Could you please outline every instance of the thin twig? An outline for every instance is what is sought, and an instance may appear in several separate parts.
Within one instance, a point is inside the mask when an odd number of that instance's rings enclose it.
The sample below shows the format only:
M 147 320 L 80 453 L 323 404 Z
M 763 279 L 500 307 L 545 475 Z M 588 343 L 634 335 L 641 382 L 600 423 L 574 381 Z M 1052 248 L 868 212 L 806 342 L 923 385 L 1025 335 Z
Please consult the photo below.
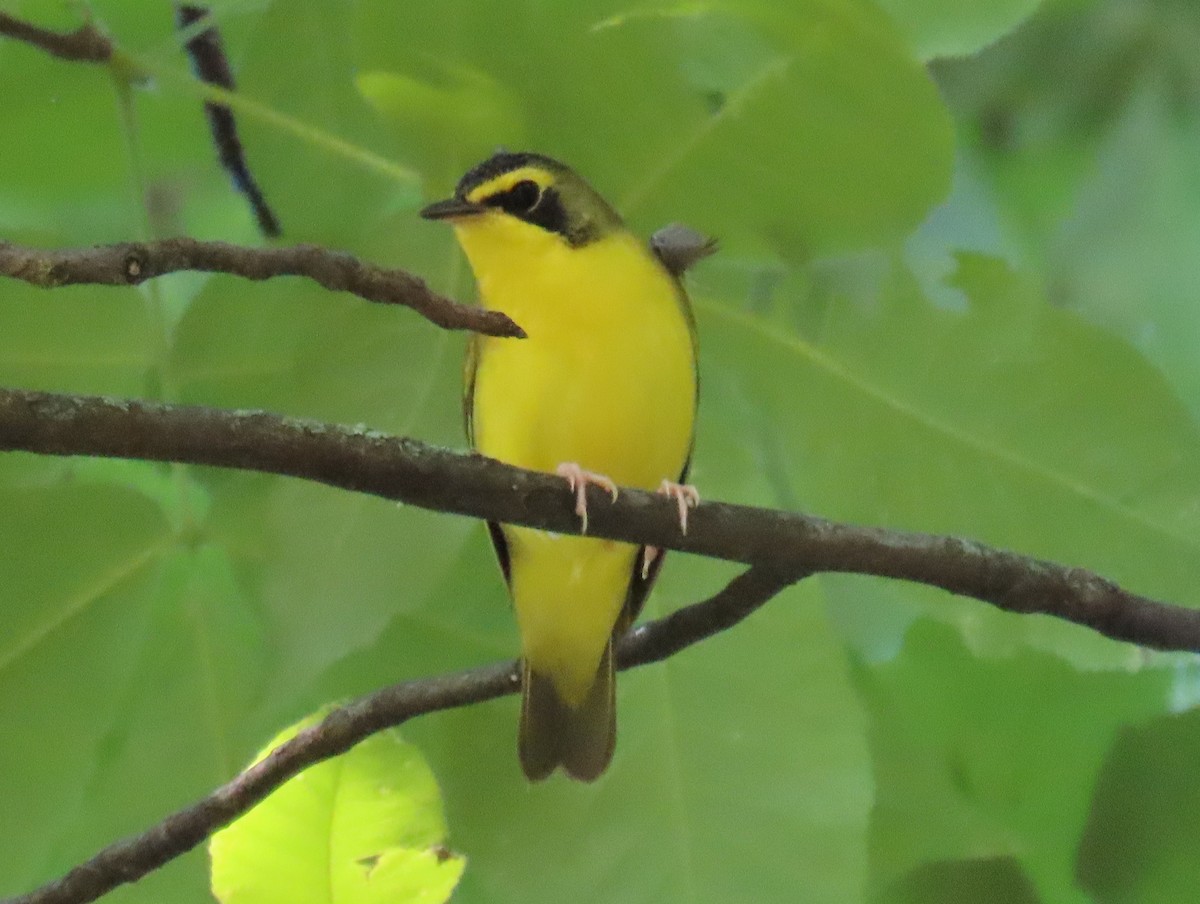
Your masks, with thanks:
M 244 412 L 0 389 L 0 447 L 47 454 L 108 456 L 218 466 L 294 476 L 440 511 L 571 534 L 579 532 L 579 523 L 561 479 L 406 439 L 259 412 Z M 1162 603 L 1129 592 L 1092 572 L 1027 557 L 963 539 L 842 524 L 802 514 L 706 502 L 690 513 L 688 535 L 680 536 L 676 507 L 658 494 L 623 489 L 616 503 L 593 487 L 589 512 L 590 535 L 684 551 L 789 573 L 802 571 L 857 573 L 919 582 L 985 601 L 1012 612 L 1048 614 L 1089 627 L 1112 638 L 1166 650 L 1200 650 L 1200 611 Z
M 265 236 L 278 237 L 281 233 L 280 223 L 248 165 L 233 111 L 228 105 L 208 100 L 204 106 L 211 134 L 221 165 L 229 174 L 235 187 L 246 197 L 261 231 Z M 178 28 L 185 32 L 197 23 L 206 22 L 207 26 L 186 40 L 185 49 L 200 80 L 231 92 L 236 90 L 235 80 L 218 28 L 210 22 L 211 12 L 207 7 L 188 3 L 176 3 L 176 19 Z
M 375 692 L 331 712 L 320 723 L 301 732 L 229 782 L 196 803 L 170 815 L 139 836 L 117 842 L 49 884 L 3 904 L 86 904 L 118 886 L 138 879 L 197 846 L 219 829 L 250 809 L 287 780 L 308 766 L 343 753 L 375 732 L 420 715 L 489 700 L 516 692 L 520 688 L 516 662 L 507 662 L 461 672 L 402 683 Z M 617 656 L 622 669 L 659 660 L 737 623 L 793 582 L 797 577 L 753 568 L 739 576 L 714 597 L 639 628 L 620 643 Z
M 0 12 L 0 34 L 33 45 L 54 56 L 63 60 L 93 63 L 108 63 L 112 57 L 113 45 L 109 38 L 100 31 L 89 21 L 73 32 L 62 33 L 44 29 L 26 22 L 4 12 Z
M 176 238 L 145 242 L 130 242 L 76 249 L 41 249 L 0 242 L 0 274 L 43 288 L 85 284 L 120 286 L 136 285 L 148 279 L 182 271 L 219 272 L 258 281 L 281 276 L 304 276 L 333 291 L 345 291 L 372 302 L 407 306 L 442 328 L 468 330 L 495 336 L 524 338 L 524 332 L 503 313 L 460 304 L 433 292 L 421 279 L 402 270 L 385 269 L 343 253 L 309 245 L 280 248 L 254 248 L 187 238 Z
M 616 651 L 618 667 L 624 669 L 661 661 L 698 642 L 735 626 L 788 586 L 810 575 L 808 570 L 781 571 L 761 566 L 752 566 L 733 579 L 722 591 L 707 600 L 683 607 L 660 619 L 637 626 L 619 644 Z

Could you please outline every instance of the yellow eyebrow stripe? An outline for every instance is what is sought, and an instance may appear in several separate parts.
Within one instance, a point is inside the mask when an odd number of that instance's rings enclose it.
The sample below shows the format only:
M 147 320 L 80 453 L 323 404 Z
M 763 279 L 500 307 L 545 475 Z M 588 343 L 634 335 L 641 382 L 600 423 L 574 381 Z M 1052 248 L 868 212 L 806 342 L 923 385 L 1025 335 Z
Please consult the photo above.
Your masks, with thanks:
M 526 166 L 499 175 L 477 186 L 467 194 L 466 200 L 472 203 L 480 203 L 485 199 L 507 191 L 521 181 L 531 181 L 537 184 L 543 190 L 553 184 L 553 177 L 544 169 L 531 166 Z

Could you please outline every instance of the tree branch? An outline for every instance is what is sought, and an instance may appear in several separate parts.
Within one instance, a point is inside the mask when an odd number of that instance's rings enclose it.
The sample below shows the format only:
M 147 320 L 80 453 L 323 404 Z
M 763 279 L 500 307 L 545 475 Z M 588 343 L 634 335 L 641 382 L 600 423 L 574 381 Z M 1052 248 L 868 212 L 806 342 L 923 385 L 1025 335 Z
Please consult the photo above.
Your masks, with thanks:
M 43 288 L 83 284 L 131 286 L 156 277 L 180 271 L 220 272 L 258 281 L 280 276 L 304 276 L 333 291 L 345 291 L 372 302 L 407 306 L 442 328 L 468 330 L 495 336 L 524 338 L 524 331 L 503 313 L 457 303 L 430 290 L 423 280 L 402 270 L 385 269 L 343 253 L 309 245 L 280 248 L 255 248 L 184 238 L 174 238 L 155 241 L 121 243 L 81 249 L 41 250 L 0 241 L 0 274 Z
M 560 478 L 507 466 L 481 456 L 458 453 L 412 440 L 270 414 L 0 389 L 0 448 L 58 455 L 108 456 L 237 468 L 298 477 L 435 510 L 571 534 L 579 533 L 579 522 Z M 1129 592 L 1094 573 L 991 548 L 970 540 L 841 524 L 806 515 L 728 504 L 704 503 L 689 515 L 689 534 L 680 536 L 675 505 L 659 495 L 628 489 L 614 502 L 592 487 L 588 532 L 597 537 L 658 546 L 790 573 L 801 571 L 856 573 L 918 582 L 977 599 L 1016 613 L 1045 613 L 1092 628 L 1112 638 L 1166 650 L 1200 650 L 1200 611 L 1158 602 Z
M 108 63 L 113 53 L 113 43 L 89 21 L 73 32 L 63 33 L 47 30 L 20 20 L 0 11 L 0 34 L 31 44 L 60 59 L 71 61 L 94 63 Z
M 447 675 L 406 682 L 382 689 L 332 711 L 318 724 L 297 734 L 262 760 L 194 804 L 172 814 L 141 835 L 115 843 L 60 878 L 28 894 L 8 900 L 5 904 L 84 904 L 123 884 L 132 882 L 197 846 L 218 829 L 252 808 L 285 781 L 315 763 L 339 755 L 377 731 L 400 724 L 419 715 L 480 702 L 514 693 L 520 688 L 517 664 L 511 661 Z M 637 628 L 623 639 L 617 650 L 620 669 L 624 669 L 660 660 L 740 621 L 799 577 L 752 567 L 714 597 Z

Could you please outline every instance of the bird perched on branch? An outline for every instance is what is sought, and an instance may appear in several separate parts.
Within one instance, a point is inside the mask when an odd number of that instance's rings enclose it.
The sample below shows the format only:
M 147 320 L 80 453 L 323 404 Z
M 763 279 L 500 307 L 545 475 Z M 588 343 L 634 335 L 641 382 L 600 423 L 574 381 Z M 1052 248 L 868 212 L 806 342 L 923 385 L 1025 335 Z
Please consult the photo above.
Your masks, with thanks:
M 507 313 L 528 335 L 524 340 L 474 336 L 467 359 L 464 407 L 468 438 L 478 452 L 511 464 L 561 475 L 567 481 L 586 535 L 588 486 L 597 486 L 616 498 L 618 485 L 657 491 L 674 498 L 684 531 L 688 508 L 699 501 L 695 489 L 684 485 L 691 457 L 698 388 L 694 319 L 679 278 L 688 265 L 715 249 L 715 244 L 683 226 L 666 227 L 648 247 L 629 232 L 614 209 L 572 169 L 540 154 L 500 152 L 464 174 L 452 197 L 422 209 L 422 217 L 450 222 L 473 270 L 483 306 Z M 590 782 L 604 772 L 616 745 L 613 645 L 636 618 L 662 561 L 656 550 L 585 536 L 566 536 L 493 522 L 488 527 L 513 601 L 522 640 L 522 704 L 518 746 L 521 765 L 529 780 L 542 780 L 560 766 L 573 778 Z

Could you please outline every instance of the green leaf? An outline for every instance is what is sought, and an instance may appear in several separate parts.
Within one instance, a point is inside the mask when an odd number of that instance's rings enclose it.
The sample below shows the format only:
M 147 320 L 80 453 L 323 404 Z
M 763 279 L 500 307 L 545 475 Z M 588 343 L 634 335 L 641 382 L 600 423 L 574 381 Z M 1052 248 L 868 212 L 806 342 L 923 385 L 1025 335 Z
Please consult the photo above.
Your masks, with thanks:
M 6 279 L 0 294 L 0 384 L 41 389 L 130 396 L 146 394 L 146 371 L 153 360 L 153 333 L 145 299 L 132 289 L 85 287 L 63 290 L 44 290 Z
M 0 79 L 10 85 L 18 80 L 27 87 L 19 103 L 7 103 L 6 130 L 8 137 L 5 165 L 0 173 L 0 193 L 6 200 L 0 211 L 0 229 L 7 238 L 20 230 L 32 239 L 71 236 L 78 241 L 89 235 L 94 242 L 128 239 L 137 219 L 129 202 L 122 131 L 116 116 L 113 89 L 101 69 L 69 64 L 5 38 L 4 52 L 0 52 Z M 79 27 L 78 17 L 38 4 L 39 11 L 51 14 L 36 21 L 67 30 Z M 29 16 L 35 15 L 32 4 L 27 4 Z
M 788 257 L 900 237 L 948 188 L 951 148 L 950 123 L 931 80 L 905 50 L 898 33 L 874 7 L 852 0 L 813 0 L 787 5 L 747 2 L 705 7 L 606 9 L 607 4 L 551 4 L 519 17 L 503 4 L 413 2 L 399 17 L 390 3 L 373 0 L 360 5 L 356 25 L 363 70 L 388 72 L 393 85 L 404 85 L 386 106 L 407 143 L 427 154 L 456 133 L 465 137 L 434 167 L 435 191 L 444 191 L 465 167 L 488 155 L 502 142 L 525 139 L 530 147 L 565 160 L 649 229 L 678 218 L 720 233 L 728 242 L 763 244 Z M 468 117 L 462 109 L 432 117 L 429 98 L 470 93 L 469 111 L 493 96 L 495 110 L 510 110 L 505 127 L 485 135 L 477 116 L 450 124 L 445 117 Z
M 753 448 L 771 483 L 767 504 L 797 505 L 838 519 L 967 536 L 1053 560 L 1082 563 L 1149 595 L 1187 601 L 1200 578 L 1195 538 L 1200 486 L 1200 432 L 1159 374 L 1123 342 L 1043 302 L 1036 284 L 992 258 L 966 255 L 951 283 L 967 296 L 966 310 L 939 309 L 923 298 L 902 266 L 886 271 L 879 289 L 833 285 L 805 303 L 825 305 L 818 337 L 799 336 L 790 325 L 703 303 L 699 311 L 706 396 L 739 400 L 702 424 L 699 460 L 705 460 L 706 430 L 716 430 Z M 976 644 L 999 651 L 1029 642 L 1092 667 L 1130 667 L 1136 653 L 1060 621 L 1012 616 L 909 587 L 904 593 L 925 611 L 956 620 Z
M 921 619 L 909 631 L 898 657 L 884 664 L 858 668 L 856 675 L 869 713 L 877 792 L 871 832 L 872 878 L 881 902 L 957 900 L 947 890 L 982 883 L 1014 891 L 1009 899 L 997 893 L 977 900 L 1084 901 L 1075 887 L 1074 864 L 1079 834 L 1085 822 L 1092 788 L 1116 731 L 1123 725 L 1160 710 L 1173 680 L 1166 668 L 1135 675 L 1082 673 L 1053 656 L 1028 651 L 999 658 L 974 656 L 952 630 Z
M 967 159 L 1006 233 L 1007 243 L 1042 272 L 1055 302 L 1120 335 L 1161 369 L 1195 417 L 1200 376 L 1193 353 L 1197 340 L 1193 301 L 1200 278 L 1193 249 L 1200 231 L 1196 216 L 1200 185 L 1193 162 L 1200 125 L 1195 113 L 1200 92 L 1189 42 L 1200 32 L 1200 9 L 1193 4 L 1062 2 L 1048 5 L 1027 27 L 972 61 L 939 67 L 939 79 L 961 123 Z
M 395 157 L 394 149 L 355 89 L 356 67 L 346 21 L 353 10 L 339 0 L 275 0 L 256 18 L 245 64 L 239 73 L 240 89 L 277 112 L 287 114 L 347 144 L 352 151 L 359 148 L 384 158 Z M 294 134 L 251 117 L 242 117 L 239 125 L 253 165 L 258 169 L 290 241 L 313 241 L 353 250 L 360 242 L 368 240 L 383 210 L 396 204 L 410 210 L 416 206 L 416 184 L 387 177 L 372 168 L 366 168 L 316 135 L 304 141 Z
M 878 4 L 895 18 L 907 32 L 921 58 L 929 60 L 936 57 L 963 56 L 975 53 L 1007 34 L 1034 13 L 1042 0 L 877 0 Z
M 1122 731 L 1100 775 L 1088 823 L 1080 844 L 1078 868 L 1080 884 L 1098 900 L 1119 904 L 1146 901 L 1186 900 L 1195 890 L 1195 853 L 1200 842 L 1200 794 L 1194 780 L 1196 752 L 1200 747 L 1200 711 L 1194 710 L 1160 717 Z
M 909 57 L 893 27 L 868 4 L 837 1 L 785 4 L 743 2 L 682 18 L 634 23 L 617 30 L 643 31 L 674 48 L 686 95 L 704 99 L 705 109 L 672 132 L 673 143 L 626 172 L 633 184 L 618 196 L 624 208 L 638 207 L 637 220 L 650 224 L 683 218 L 739 244 L 754 244 L 792 262 L 828 252 L 895 240 L 913 228 L 949 187 L 952 136 L 949 120 L 928 74 Z
M 0 544 L 7 552 L 0 567 L 0 638 L 0 722 L 9 740 L 0 753 L 0 767 L 11 782 L 3 792 L 8 807 L 23 817 L 0 825 L 0 838 L 12 855 L 0 877 L 0 887 L 12 894 L 47 879 L 90 856 L 106 842 L 138 832 L 229 775 L 246 745 L 244 723 L 262 687 L 263 639 L 250 602 L 238 594 L 224 557 L 213 548 L 178 549 L 163 512 L 146 494 L 93 481 L 91 466 L 78 469 L 85 482 L 0 493 Z M 130 898 L 180 891 L 179 873 L 121 893 Z M 171 769 L 147 768 L 149 763 L 172 763 Z M 38 537 L 39 546 L 21 546 Z
M 1112 124 L 1073 200 L 1074 216 L 1065 222 L 1050 244 L 1051 265 L 1067 305 L 1124 337 L 1155 363 L 1190 404 L 1193 416 L 1200 416 L 1200 365 L 1194 352 L 1200 339 L 1193 306 L 1200 280 L 1193 253 L 1200 238 L 1200 178 L 1194 164 L 1194 149 L 1200 137 L 1200 116 L 1176 116 L 1175 101 L 1155 77 L 1138 86 L 1119 119 Z
M 6 809 L 22 818 L 0 820 L 0 843 L 8 853 L 0 870 L 0 893 L 16 892 L 56 868 L 69 866 L 74 850 L 63 850 L 65 838 L 76 831 L 77 824 L 97 819 L 87 806 L 95 767 L 107 757 L 109 736 L 121 719 L 122 703 L 136 685 L 136 659 L 144 647 L 154 609 L 158 560 L 168 540 L 164 521 L 155 507 L 139 494 L 112 487 L 76 486 L 0 492 L 0 684 L 0 722 L 6 742 L 0 746 L 0 772 Z
M 432 72 L 428 80 L 393 72 L 378 70 L 360 73 L 356 78 L 356 85 L 363 96 L 382 116 L 398 125 L 399 141 L 407 139 L 414 123 L 418 123 L 418 130 L 432 139 L 414 146 L 413 152 L 428 171 L 439 172 L 444 180 L 457 175 L 455 166 L 446 167 L 447 161 L 455 161 L 460 147 L 490 142 L 500 145 L 521 146 L 525 143 L 519 107 L 514 97 L 485 73 L 468 67 L 456 67 L 435 59 L 429 61 Z
M 228 557 L 220 547 L 201 545 L 192 549 L 174 548 L 163 555 L 134 654 L 129 655 L 130 680 L 114 702 L 115 712 L 102 749 L 91 765 L 88 792 L 80 806 L 87 815 L 68 836 L 70 849 L 82 857 L 105 840 L 140 831 L 162 818 L 164 802 L 187 803 L 233 774 L 251 742 L 246 722 L 263 694 L 266 637 L 260 611 L 238 584 Z M 170 769 L 147 769 L 147 762 L 172 763 Z
M 926 863 L 898 882 L 883 895 L 873 899 L 880 904 L 958 904 L 969 900 L 975 904 L 1039 904 L 1043 899 L 1012 857 L 994 857 L 959 861 Z
M 448 899 L 465 867 L 465 859 L 443 848 L 446 830 L 437 783 L 417 748 L 403 741 L 395 730 L 375 734 L 338 758 L 312 766 L 277 789 L 259 805 L 211 838 L 212 892 L 225 904 L 259 904 L 284 900 L 296 904 L 351 904 L 415 902 L 434 904 Z M 282 732 L 259 754 L 259 760 L 300 731 L 320 721 L 320 713 Z

